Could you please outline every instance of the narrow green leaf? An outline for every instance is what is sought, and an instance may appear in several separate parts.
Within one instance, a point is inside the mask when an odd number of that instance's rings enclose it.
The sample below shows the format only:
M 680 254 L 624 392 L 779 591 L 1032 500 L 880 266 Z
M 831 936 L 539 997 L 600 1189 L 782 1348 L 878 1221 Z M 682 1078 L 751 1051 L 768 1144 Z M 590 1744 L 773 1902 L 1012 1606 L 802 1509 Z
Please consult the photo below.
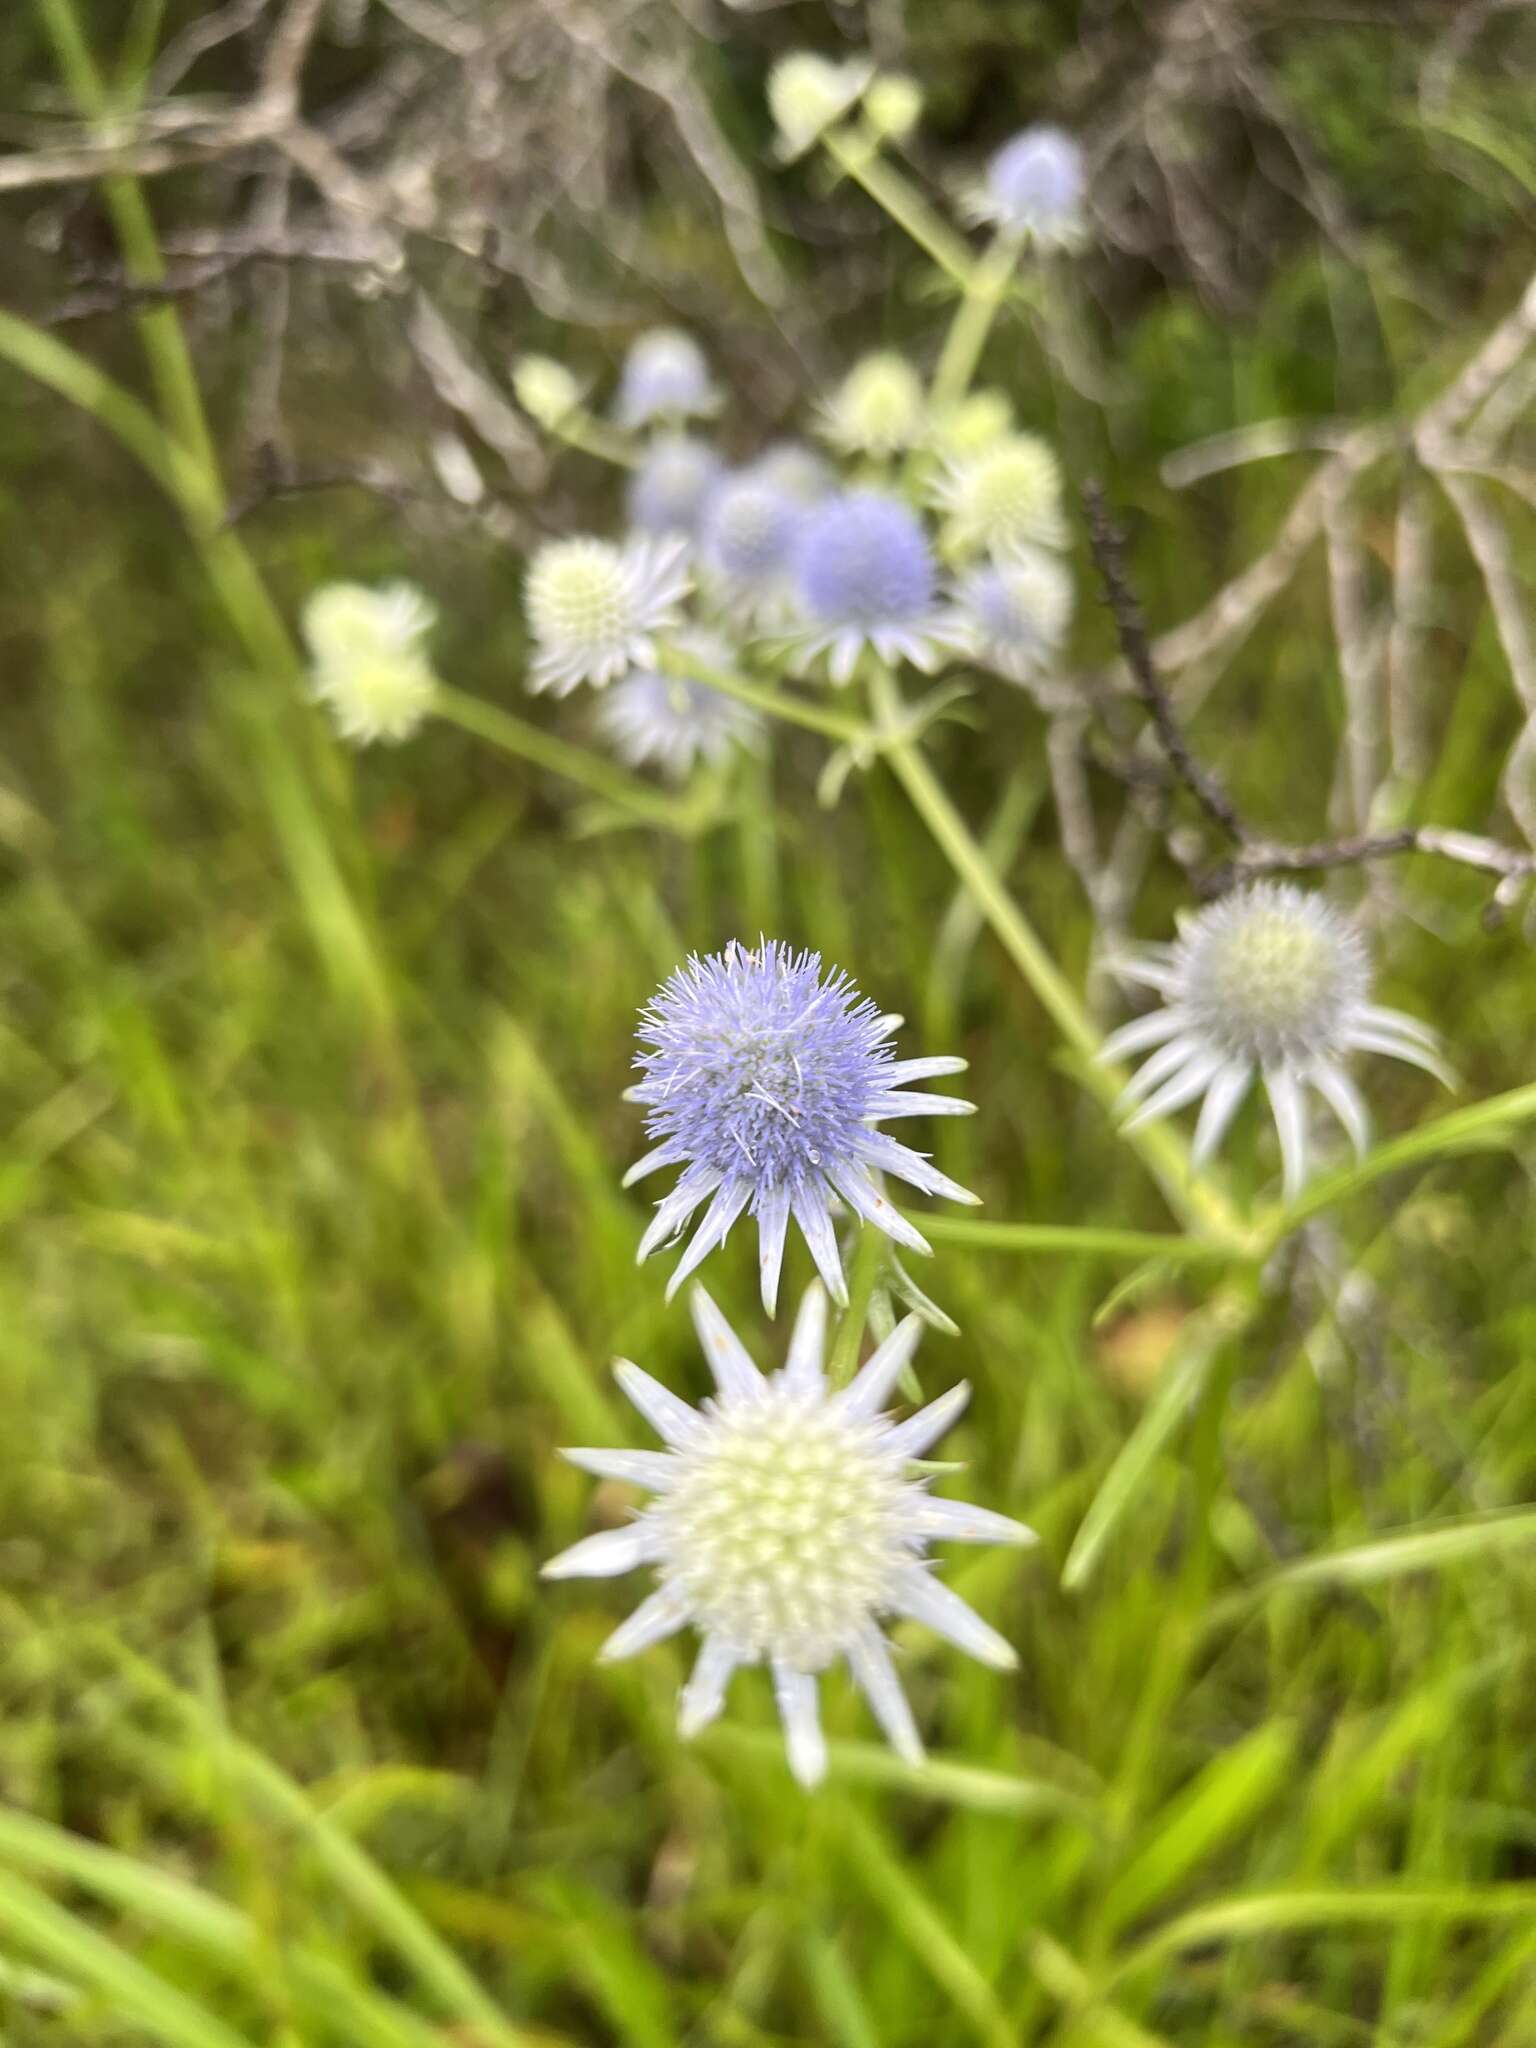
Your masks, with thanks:
M 1162 1812 L 1150 1838 L 1132 1856 L 1108 1890 L 1101 1912 L 1108 1927 L 1114 1930 L 1142 1916 L 1178 1887 L 1204 1860 L 1242 1830 L 1271 1800 L 1286 1773 L 1295 1749 L 1295 1730 L 1289 1723 L 1276 1721 L 1263 1725 L 1207 1766 Z

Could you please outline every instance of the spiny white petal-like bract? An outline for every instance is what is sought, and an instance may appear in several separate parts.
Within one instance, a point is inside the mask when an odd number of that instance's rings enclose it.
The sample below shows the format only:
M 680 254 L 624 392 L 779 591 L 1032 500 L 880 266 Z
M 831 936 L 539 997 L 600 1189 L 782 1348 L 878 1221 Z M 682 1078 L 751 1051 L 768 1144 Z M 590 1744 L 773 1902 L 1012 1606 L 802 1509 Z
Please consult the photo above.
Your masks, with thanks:
M 654 1496 L 630 1523 L 584 1539 L 543 1566 L 546 1578 L 613 1576 L 648 1564 L 660 1582 L 599 1653 L 611 1662 L 692 1626 L 703 1642 L 678 1706 L 680 1732 L 691 1739 L 721 1712 L 730 1678 L 739 1666 L 768 1663 L 783 1724 L 790 1769 L 809 1788 L 827 1770 L 818 1699 L 818 1676 L 842 1657 L 898 1755 L 919 1766 L 924 1751 L 879 1622 L 915 1618 L 985 1664 L 1006 1671 L 1018 1661 L 1008 1642 L 932 1572 L 926 1549 L 934 1542 L 1030 1544 L 1034 1532 L 997 1512 L 931 1496 L 926 1477 L 910 1469 L 958 1415 L 968 1391 L 963 1384 L 900 1423 L 885 1408 L 917 1345 L 922 1323 L 911 1315 L 876 1349 L 848 1387 L 830 1391 L 823 1373 L 826 1296 L 813 1284 L 799 1312 L 784 1369 L 765 1376 L 701 1287 L 691 1297 L 694 1321 L 717 1391 L 694 1410 L 626 1361 L 615 1366 L 620 1385 L 667 1446 L 661 1454 L 582 1449 L 564 1454 L 583 1469 L 642 1485 Z
M 1370 963 L 1365 942 L 1353 924 L 1332 904 L 1291 884 L 1262 881 L 1240 888 L 1183 921 L 1175 944 L 1134 950 L 1115 963 L 1125 977 L 1154 988 L 1163 998 L 1162 1006 L 1111 1033 L 1099 1055 L 1106 1060 L 1150 1053 L 1119 1098 L 1131 1128 L 1201 1099 L 1192 1155 L 1197 1168 L 1213 1156 L 1256 1076 L 1264 1081 L 1280 1143 L 1285 1197 L 1294 1198 L 1307 1178 L 1310 1151 L 1304 1090 L 1313 1088 L 1340 1122 L 1357 1153 L 1364 1149 L 1369 1128 L 1365 1104 L 1346 1067 L 1351 1053 L 1374 1051 L 1411 1063 L 1453 1086 L 1435 1034 L 1417 1019 L 1370 1001 Z
M 883 1194 L 876 1176 L 886 1172 L 929 1194 L 968 1203 L 976 1199 L 917 1152 L 875 1127 L 903 1115 L 968 1114 L 974 1105 L 949 1096 L 906 1092 L 906 1083 L 963 1071 L 965 1061 L 947 1056 L 896 1061 L 887 1020 L 840 971 L 823 974 L 821 956 L 762 939 L 754 950 L 733 942 L 718 955 L 691 958 L 664 985 L 639 1019 L 637 1064 L 644 1077 L 628 1094 L 645 1107 L 653 1148 L 626 1176 L 626 1186 L 665 1166 L 683 1169 L 675 1189 L 661 1201 L 638 1249 L 640 1261 L 680 1236 L 705 1200 L 709 1205 L 668 1285 L 669 1298 L 746 1211 L 758 1222 L 762 1302 L 773 1313 L 788 1225 L 797 1222 L 832 1298 L 847 1300 L 830 1205 L 834 1196 L 898 1243 L 926 1254 L 929 1244 Z
M 310 692 L 328 711 L 340 737 L 357 745 L 400 742 L 411 737 L 431 710 L 438 685 L 422 643 L 436 620 L 436 608 L 417 587 L 402 581 L 375 588 L 344 581 L 325 585 L 311 596 L 303 612 L 303 634 L 311 657 Z
M 525 609 L 535 648 L 527 685 L 534 692 L 549 690 L 563 697 L 583 681 L 602 688 L 630 669 L 655 665 L 657 638 L 680 623 L 682 602 L 692 587 L 686 560 L 689 545 L 684 538 L 634 539 L 619 545 L 587 535 L 545 542 L 532 557 L 525 580 Z

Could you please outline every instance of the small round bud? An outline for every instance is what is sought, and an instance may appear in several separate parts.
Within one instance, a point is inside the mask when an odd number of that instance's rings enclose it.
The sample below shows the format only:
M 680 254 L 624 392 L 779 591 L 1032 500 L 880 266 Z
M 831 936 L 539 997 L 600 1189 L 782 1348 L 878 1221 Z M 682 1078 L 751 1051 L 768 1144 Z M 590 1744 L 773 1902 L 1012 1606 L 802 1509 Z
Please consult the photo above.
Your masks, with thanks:
M 916 81 L 906 74 L 888 73 L 877 77 L 865 92 L 864 113 L 873 131 L 883 139 L 899 143 L 907 137 L 917 125 L 923 111 L 923 94 Z
M 535 354 L 520 356 L 513 364 L 511 375 L 513 393 L 519 405 L 541 427 L 551 431 L 581 404 L 581 392 L 576 380 L 565 366 L 552 358 Z
M 436 619 L 435 606 L 415 587 L 401 581 L 376 589 L 352 583 L 330 583 L 310 597 L 303 616 L 303 635 L 312 657 L 310 693 L 328 709 L 339 735 L 354 744 L 397 743 L 411 737 L 431 710 L 438 683 L 421 644 Z
M 914 368 L 894 351 L 878 351 L 857 362 L 821 409 L 821 428 L 826 439 L 846 453 L 888 458 L 920 443 L 926 428 L 926 399 L 923 383 Z

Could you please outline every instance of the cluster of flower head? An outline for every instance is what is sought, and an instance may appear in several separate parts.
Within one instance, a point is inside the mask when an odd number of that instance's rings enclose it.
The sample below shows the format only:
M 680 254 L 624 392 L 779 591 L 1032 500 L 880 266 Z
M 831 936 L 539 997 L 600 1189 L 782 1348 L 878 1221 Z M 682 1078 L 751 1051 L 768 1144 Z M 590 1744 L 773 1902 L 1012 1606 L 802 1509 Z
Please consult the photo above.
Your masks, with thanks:
M 808 437 L 743 450 L 721 387 L 696 340 L 675 327 L 640 333 L 625 355 L 605 421 L 586 411 L 586 391 L 563 363 L 527 356 L 514 366 L 513 390 L 537 425 L 577 440 L 587 424 L 629 465 L 620 533 L 552 540 L 533 555 L 525 586 L 530 688 L 565 694 L 583 683 L 601 689 L 630 677 L 624 710 L 602 715 L 598 725 L 631 762 L 651 762 L 676 776 L 755 734 L 751 717 L 722 717 L 699 684 L 698 635 L 721 657 L 703 665 L 849 683 L 869 659 L 926 671 L 956 660 L 1025 685 L 1047 675 L 1058 659 L 1074 612 L 1060 469 L 1049 445 L 1017 422 L 1010 400 L 994 389 L 938 400 L 920 368 L 892 349 L 867 354 L 813 406 Z M 868 149 L 901 143 L 921 115 L 921 91 L 911 79 L 802 52 L 776 65 L 767 90 L 783 161 L 856 132 Z M 967 216 L 989 222 L 1006 246 L 1070 249 L 1083 239 L 1084 177 L 1079 146 L 1058 128 L 1033 127 L 1006 144 L 960 201 Z
M 969 1389 L 961 1383 L 901 1421 L 886 1412 L 913 1360 L 921 1325 L 915 1314 L 894 1328 L 845 1387 L 830 1383 L 824 1366 L 827 1296 L 847 1304 L 838 1217 L 921 1251 L 927 1244 L 883 1191 L 886 1172 L 929 1194 L 973 1200 L 920 1154 L 877 1128 L 894 1117 L 968 1112 L 968 1102 L 910 1091 L 908 1083 L 961 1070 L 965 1062 L 944 1056 L 897 1061 L 890 1037 L 896 1024 L 816 956 L 765 940 L 686 963 L 640 1015 L 637 1100 L 656 1143 L 627 1179 L 672 1167 L 680 1175 L 639 1244 L 639 1259 L 681 1236 L 702 1204 L 709 1203 L 672 1275 L 669 1296 L 747 1213 L 756 1220 L 763 1305 L 775 1312 L 788 1223 L 797 1223 L 821 1276 L 802 1299 L 783 1370 L 765 1376 L 703 1289 L 692 1290 L 692 1314 L 716 1392 L 696 1410 L 627 1360 L 614 1368 L 622 1389 L 663 1443 L 664 1451 L 579 1448 L 564 1455 L 589 1473 L 642 1488 L 654 1498 L 624 1523 L 585 1537 L 545 1566 L 546 1577 L 609 1576 L 648 1566 L 659 1583 L 603 1645 L 604 1660 L 627 1657 L 692 1625 L 703 1639 L 678 1709 L 682 1734 L 692 1737 L 718 1714 L 737 1666 L 768 1664 L 793 1772 L 812 1786 L 827 1768 L 817 1695 L 821 1673 L 842 1659 L 898 1754 L 919 1764 L 923 1747 L 880 1624 L 885 1619 L 914 1619 L 999 1670 L 1015 1664 L 1013 1648 L 937 1575 L 926 1553 L 933 1542 L 1029 1544 L 1033 1533 L 1010 1517 L 933 1494 L 919 1461 L 965 1409 Z

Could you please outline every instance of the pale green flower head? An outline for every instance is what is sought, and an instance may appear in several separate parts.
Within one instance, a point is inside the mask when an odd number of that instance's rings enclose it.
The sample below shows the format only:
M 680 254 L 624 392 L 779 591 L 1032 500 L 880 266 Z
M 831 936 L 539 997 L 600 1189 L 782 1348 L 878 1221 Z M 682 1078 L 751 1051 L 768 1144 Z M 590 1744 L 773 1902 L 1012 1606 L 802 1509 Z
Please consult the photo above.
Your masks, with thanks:
M 888 459 L 922 442 L 927 426 L 926 394 L 919 374 L 905 358 L 893 351 L 877 351 L 860 359 L 820 410 L 820 430 L 827 441 L 846 454 Z
M 994 388 L 983 388 L 938 411 L 931 420 L 930 439 L 934 451 L 948 461 L 961 461 L 980 455 L 1013 434 L 1015 422 L 1012 404 L 1006 394 Z
M 323 587 L 310 598 L 303 616 L 303 634 L 312 658 L 310 685 L 312 695 L 327 708 L 340 737 L 355 744 L 398 743 L 412 736 L 431 710 L 438 685 L 422 643 L 435 621 L 436 609 L 420 590 L 403 581 L 376 588 L 340 581 Z
M 883 140 L 902 142 L 915 128 L 923 112 L 924 96 L 918 83 L 907 74 L 887 73 L 879 76 L 869 86 L 864 97 L 864 114 L 872 130 Z
M 576 379 L 566 367 L 552 358 L 528 353 L 516 359 L 512 367 L 512 389 L 518 403 L 536 423 L 548 430 L 556 427 L 581 404 L 582 394 Z
M 1037 436 L 1016 432 L 975 454 L 951 463 L 933 488 L 934 501 L 945 517 L 941 540 L 945 552 L 956 561 L 984 553 L 1006 553 L 1022 546 L 1063 547 L 1070 537 L 1061 504 L 1061 470 L 1052 449 Z
M 767 85 L 768 105 L 779 135 L 779 155 L 788 162 L 812 147 L 828 129 L 847 117 L 856 107 L 870 79 L 872 68 L 866 60 L 852 59 L 839 63 L 814 53 L 798 51 L 781 59 L 770 72 Z

